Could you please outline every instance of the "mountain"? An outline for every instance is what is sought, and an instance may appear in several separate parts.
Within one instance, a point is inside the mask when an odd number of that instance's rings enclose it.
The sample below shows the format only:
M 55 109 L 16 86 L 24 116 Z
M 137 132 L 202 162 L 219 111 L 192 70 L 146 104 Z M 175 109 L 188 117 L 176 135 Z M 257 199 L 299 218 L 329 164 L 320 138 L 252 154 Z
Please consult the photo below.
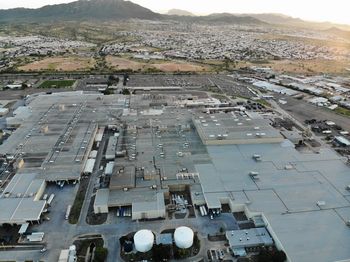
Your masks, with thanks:
M 342 30 L 350 30 L 350 26 L 346 25 L 336 24 L 328 22 L 320 22 L 306 21 L 299 18 L 296 18 L 288 16 L 282 14 L 270 13 L 266 13 L 262 14 L 243 14 L 241 15 L 248 16 L 249 16 L 270 24 L 289 26 L 304 28 L 308 28 L 320 30 L 326 30 L 333 27 L 336 27 Z
M 5 10 L 0 10 L 0 22 L 35 22 L 58 21 L 66 21 L 73 20 L 77 21 L 82 20 L 113 20 L 134 18 L 145 19 L 160 19 L 162 15 L 155 13 L 148 9 L 129 1 L 117 0 L 94 0 L 90 1 L 86 0 L 80 0 L 66 4 L 50 5 L 35 9 L 30 9 L 20 8 Z
M 79 0 L 66 4 L 50 5 L 35 9 L 30 9 L 20 8 L 5 10 L 0 10 L 0 22 L 14 22 L 19 23 L 42 22 L 69 21 L 85 21 L 89 20 L 98 21 L 103 21 L 123 19 L 130 19 L 135 18 L 153 20 L 170 20 L 209 23 L 221 23 L 244 24 L 265 24 L 258 19 L 248 16 L 239 16 L 226 13 L 218 14 L 214 14 L 207 16 L 191 16 L 191 13 L 181 10 L 171 11 L 172 15 L 162 15 L 129 1 L 117 0 Z
M 175 9 L 169 10 L 168 14 L 162 15 L 129 1 L 119 0 L 79 0 L 66 4 L 50 5 L 35 9 L 20 8 L 5 10 L 0 10 L 0 22 L 19 23 L 30 23 L 35 22 L 40 23 L 62 21 L 104 21 L 130 19 L 165 20 L 186 21 L 192 23 L 216 23 L 229 24 L 272 25 L 289 26 L 304 28 L 309 28 L 321 30 L 326 30 L 335 27 L 340 30 L 346 30 L 350 31 L 350 25 L 338 25 L 326 22 L 324 23 L 311 22 L 296 18 L 279 14 L 235 14 L 225 13 L 213 14 L 206 16 L 195 16 L 191 13 L 183 10 Z M 344 36 L 347 33 L 339 32 L 335 34 Z
M 170 10 L 165 14 L 170 15 L 185 16 L 195 16 L 194 14 L 188 11 L 179 9 L 172 9 Z

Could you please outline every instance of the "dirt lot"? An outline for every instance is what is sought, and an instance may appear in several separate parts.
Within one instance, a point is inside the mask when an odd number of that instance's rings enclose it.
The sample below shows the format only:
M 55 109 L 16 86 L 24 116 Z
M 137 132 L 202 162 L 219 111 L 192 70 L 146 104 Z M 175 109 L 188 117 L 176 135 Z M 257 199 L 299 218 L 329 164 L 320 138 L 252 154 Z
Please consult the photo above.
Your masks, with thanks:
M 46 58 L 42 60 L 33 62 L 29 64 L 19 67 L 18 70 L 27 71 L 25 72 L 34 71 L 44 71 L 48 70 L 57 71 L 85 71 L 90 69 L 94 67 L 96 61 L 92 58 L 76 57 L 54 57 L 52 58 Z
M 281 72 L 285 72 L 299 74 L 313 74 L 317 73 L 338 74 L 345 74 L 349 72 L 345 69 L 350 67 L 350 61 L 340 61 L 318 60 L 281 60 L 279 61 L 273 61 L 270 63 L 265 64 L 261 64 L 261 66 L 265 66 L 270 67 L 276 71 Z
M 149 62 L 145 62 L 133 60 L 126 58 L 117 57 L 113 56 L 107 56 L 106 61 L 108 66 L 118 70 L 122 70 L 143 71 L 151 70 L 153 69 L 164 72 L 200 72 L 209 71 L 211 67 L 207 66 L 198 65 L 186 62 L 178 61 L 170 62 L 172 61 L 161 63 L 163 62 L 155 62 L 151 61 Z
M 120 70 L 125 70 L 129 69 L 135 71 L 142 70 L 146 68 L 147 64 L 130 60 L 129 59 L 112 56 L 107 56 L 106 59 L 107 65 L 115 69 Z

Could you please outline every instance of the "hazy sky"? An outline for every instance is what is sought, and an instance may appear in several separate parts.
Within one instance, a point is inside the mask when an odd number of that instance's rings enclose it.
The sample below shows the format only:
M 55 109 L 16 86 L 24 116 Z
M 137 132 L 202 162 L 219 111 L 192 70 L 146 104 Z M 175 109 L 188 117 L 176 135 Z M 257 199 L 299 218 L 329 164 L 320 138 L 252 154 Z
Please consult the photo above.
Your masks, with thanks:
M 221 12 L 242 13 L 266 13 L 268 12 L 281 13 L 309 20 L 322 21 L 329 21 L 350 24 L 350 0 L 214 0 L 142 0 L 131 0 L 134 2 L 158 12 L 174 8 L 184 9 L 199 14 L 205 14 Z M 15 7 L 39 7 L 48 4 L 63 3 L 72 2 L 72 0 L 0 0 L 0 9 L 5 9 Z

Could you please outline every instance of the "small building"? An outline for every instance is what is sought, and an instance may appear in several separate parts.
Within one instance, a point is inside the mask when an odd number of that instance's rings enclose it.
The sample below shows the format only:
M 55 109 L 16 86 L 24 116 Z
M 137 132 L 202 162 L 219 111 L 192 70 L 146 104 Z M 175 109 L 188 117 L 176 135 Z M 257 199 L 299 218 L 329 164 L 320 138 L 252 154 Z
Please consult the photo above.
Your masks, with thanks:
M 249 248 L 261 246 L 270 246 L 274 244 L 274 242 L 269 233 L 265 227 L 260 227 L 262 228 L 253 228 L 249 229 L 241 230 L 226 231 L 226 237 L 232 250 L 245 248 Z
M 121 168 L 117 166 L 117 172 L 113 172 L 111 176 L 109 188 L 111 190 L 127 189 L 134 188 L 135 186 L 135 167 L 133 166 L 126 166 Z M 107 173 L 107 169 L 106 167 L 106 171 Z
M 156 244 L 158 245 L 162 244 L 163 245 L 172 245 L 173 243 L 173 237 L 171 233 L 163 233 L 165 234 L 160 234 L 156 236 Z
M 104 213 L 108 213 L 108 203 L 109 193 L 109 189 L 101 189 L 96 192 L 96 195 L 93 208 L 94 208 L 94 213 L 97 214 Z
M 148 219 L 152 219 L 163 218 L 166 216 L 166 211 L 164 199 L 164 194 L 162 193 L 158 193 L 156 194 L 156 198 L 154 201 L 140 202 L 133 202 L 132 205 L 132 220 Z

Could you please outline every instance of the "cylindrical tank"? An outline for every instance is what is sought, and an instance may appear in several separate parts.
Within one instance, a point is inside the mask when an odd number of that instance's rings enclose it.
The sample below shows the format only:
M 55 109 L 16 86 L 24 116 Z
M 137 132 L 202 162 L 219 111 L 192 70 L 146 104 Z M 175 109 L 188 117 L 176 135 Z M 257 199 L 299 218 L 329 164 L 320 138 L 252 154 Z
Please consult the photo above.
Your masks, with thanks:
M 154 242 L 154 237 L 153 233 L 149 230 L 139 230 L 134 236 L 134 242 L 136 250 L 140 252 L 147 252 L 151 250 L 153 246 Z
M 175 243 L 178 248 L 184 248 L 182 249 L 190 248 L 193 244 L 194 233 L 193 232 L 190 228 L 182 226 L 177 228 L 174 233 L 174 237 Z

